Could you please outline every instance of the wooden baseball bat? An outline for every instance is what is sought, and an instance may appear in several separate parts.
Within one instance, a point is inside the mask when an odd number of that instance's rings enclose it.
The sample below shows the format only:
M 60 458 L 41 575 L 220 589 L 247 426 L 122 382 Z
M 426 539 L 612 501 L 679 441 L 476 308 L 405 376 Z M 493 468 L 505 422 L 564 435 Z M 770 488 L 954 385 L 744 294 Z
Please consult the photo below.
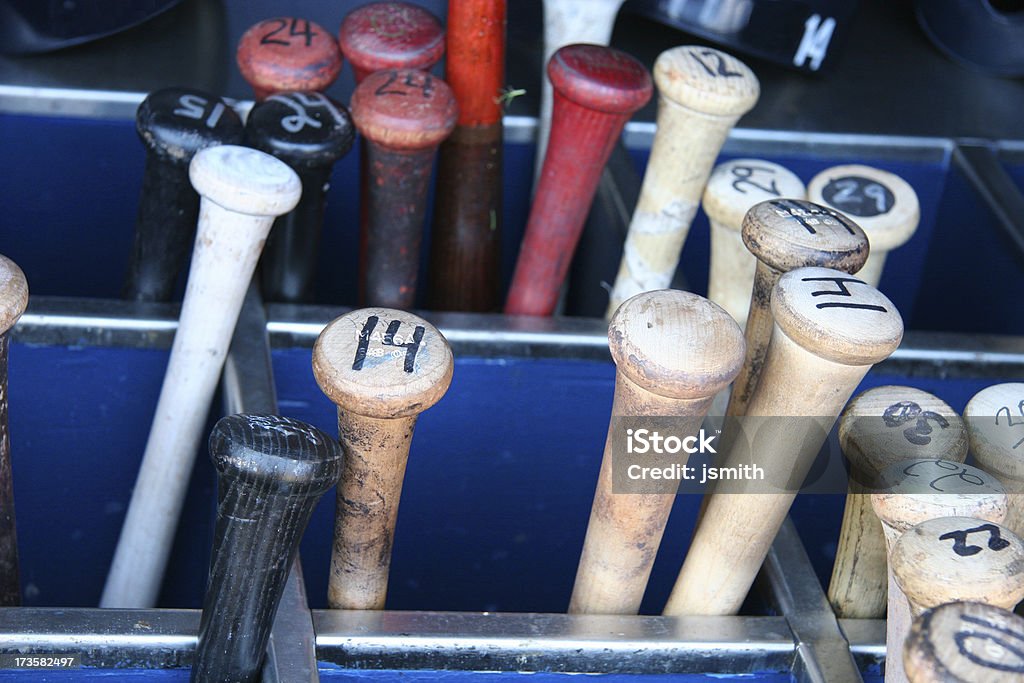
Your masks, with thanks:
M 601 45 L 609 45 L 618 11 L 625 0 L 543 0 L 544 37 L 543 64 L 545 70 L 555 52 L 567 45 L 581 43 Z M 534 188 L 540 182 L 551 128 L 553 101 L 553 90 L 545 72 L 540 75 L 541 95 L 538 118 L 537 142 L 535 156 Z
M 276 219 L 260 260 L 262 295 L 266 301 L 298 303 L 312 300 L 327 191 L 333 164 L 350 150 L 355 136 L 355 129 L 348 109 L 320 93 L 314 92 L 277 92 L 253 107 L 246 121 L 246 140 L 248 145 L 281 159 L 297 173 L 302 183 L 302 197 L 294 210 Z
M 403 2 L 372 2 L 351 11 L 344 19 L 339 30 L 339 45 L 344 57 L 352 66 L 357 85 L 374 71 L 394 69 L 418 69 L 427 71 L 442 58 L 445 49 L 444 30 L 439 20 L 432 14 L 419 6 Z
M 680 438 L 696 435 L 716 393 L 728 385 L 740 368 L 743 357 L 742 333 L 732 318 L 716 304 L 694 294 L 673 290 L 663 290 L 634 296 L 619 308 L 609 325 L 609 347 L 617 368 L 612 414 L 593 505 L 570 604 L 569 613 L 637 614 L 674 499 L 678 480 L 667 488 L 625 493 L 616 490 L 618 478 L 626 467 L 626 453 L 613 454 L 615 440 L 613 433 L 617 418 L 672 417 L 672 434 Z
M 757 260 L 745 332 L 747 355 L 744 365 L 733 386 L 727 409 L 727 416 L 743 416 L 755 391 L 773 328 L 772 314 L 769 305 L 772 291 L 782 274 L 797 268 L 816 266 L 854 273 L 862 267 L 868 255 L 868 241 L 862 230 L 854 222 L 831 210 L 806 201 L 783 199 L 759 203 L 749 210 L 743 220 L 742 237 L 744 243 Z
M 319 498 L 336 483 L 344 456 L 338 443 L 325 433 L 303 422 L 279 416 L 246 414 L 224 417 L 217 422 L 210 436 L 210 454 L 218 473 L 219 498 L 209 579 L 203 605 L 198 642 L 191 671 L 190 681 L 233 681 L 248 683 L 258 681 L 274 617 L 304 530 Z
M 883 470 L 871 498 L 872 508 L 882 523 L 889 560 L 888 567 L 886 638 L 887 647 L 885 676 L 888 683 L 906 681 L 902 659 L 902 644 L 911 622 L 910 606 L 895 578 L 891 559 L 894 546 L 901 535 L 923 521 L 944 517 L 967 517 L 994 523 L 1002 522 L 1006 514 L 1007 504 L 1005 492 L 996 479 L 976 468 L 964 464 L 934 459 L 917 459 L 897 463 Z
M 918 227 L 920 216 L 919 200 L 913 188 L 903 179 L 892 173 L 864 165 L 844 165 L 826 169 L 814 177 L 808 185 L 808 199 L 846 215 L 857 222 L 867 235 L 870 246 L 870 257 L 856 276 L 877 288 L 881 277 L 887 254 L 910 239 Z
M 24 272 L 12 261 L 0 254 L 0 607 L 19 606 L 21 601 L 12 469 L 8 416 L 9 403 L 8 394 L 8 374 L 10 331 L 25 311 L 28 301 L 28 287 Z
M 655 62 L 654 75 L 659 91 L 657 127 L 640 194 L 628 231 L 618 274 L 610 296 L 607 316 L 625 299 L 639 292 L 669 286 L 704 188 L 720 150 L 736 121 L 756 104 L 760 91 L 759 83 L 753 72 L 742 62 L 727 54 L 709 47 L 681 46 L 663 52 Z
M 967 432 L 960 417 L 948 404 L 931 394 L 915 388 L 900 386 L 882 386 L 861 393 L 848 404 L 839 421 L 839 442 L 851 470 L 848 492 L 828 596 L 837 616 L 845 618 L 883 618 L 885 613 L 887 577 L 886 546 L 880 522 L 872 510 L 869 495 L 870 485 L 886 467 L 904 460 L 919 458 L 935 458 L 962 463 L 967 457 Z
M 1019 536 L 1024 535 L 1024 430 L 1019 427 L 1024 419 L 1024 383 L 1006 383 L 991 386 L 977 393 L 966 405 L 964 415 L 971 451 L 980 468 L 996 477 L 1007 491 L 1008 511 L 1004 524 Z
M 977 602 L 958 601 L 945 604 L 925 611 L 914 620 L 905 642 L 903 653 L 904 668 L 910 683 L 1016 683 L 1024 678 L 1024 619 L 1007 610 Z
M 442 81 L 423 71 L 408 68 L 373 72 L 356 87 L 351 104 L 352 118 L 364 139 L 367 164 L 365 204 L 361 216 L 365 247 L 360 263 L 360 301 L 367 304 L 405 309 L 415 306 L 420 252 L 431 170 L 438 146 L 451 132 L 456 122 L 457 108 L 451 89 Z
M 243 77 L 253 87 L 255 100 L 260 101 L 278 91 L 323 91 L 339 77 L 342 61 L 342 55 L 334 36 L 316 23 L 297 17 L 278 17 L 259 22 L 248 29 L 240 39 L 236 52 L 236 62 Z
M 781 276 L 770 297 L 775 323 L 760 382 L 752 398 L 742 427 L 748 438 L 734 438 L 723 454 L 723 467 L 740 469 L 752 462 L 761 465 L 766 480 L 740 479 L 727 489 L 709 494 L 704 514 L 695 531 L 691 546 L 664 611 L 666 615 L 726 615 L 738 612 L 808 470 L 845 403 L 872 365 L 890 356 L 903 338 L 903 319 L 883 294 L 841 271 L 823 268 L 800 268 Z
M 199 209 L 199 196 L 188 181 L 188 166 L 196 152 L 207 147 L 225 144 L 240 144 L 243 138 L 242 122 L 234 110 L 218 97 L 195 89 L 167 88 L 150 93 L 136 112 L 136 130 L 146 149 L 146 161 L 133 245 L 123 294 L 124 298 L 137 301 L 170 301 L 174 295 L 178 276 L 184 266 L 192 246 Z
M 640 62 L 620 51 L 596 45 L 576 44 L 561 48 L 548 63 L 548 74 L 555 92 L 551 136 L 505 307 L 505 313 L 515 315 L 551 315 L 557 303 L 560 291 L 604 166 L 627 120 L 650 99 L 653 87 L 649 73 Z
M 714 168 L 709 178 L 701 202 L 710 223 L 710 265 L 708 298 L 718 303 L 735 318 L 741 327 L 745 327 L 750 303 L 757 260 L 743 243 L 741 233 L 743 219 L 749 209 L 759 202 L 774 199 L 805 199 L 806 189 L 799 177 L 781 165 L 761 159 L 738 159 L 720 164 Z
M 911 618 L 918 616 L 926 609 L 957 600 L 981 602 L 1005 609 L 1012 609 L 1024 596 L 1024 541 L 1000 524 L 964 517 L 944 517 L 923 521 L 902 534 L 894 544 L 891 556 L 894 580 L 906 598 Z M 896 643 L 887 643 L 887 650 L 902 660 L 906 636 L 911 626 L 910 621 L 900 624 L 902 630 L 894 634 L 897 639 Z
M 392 546 L 404 474 L 417 415 L 437 402 L 447 390 L 453 373 L 453 355 L 443 335 L 426 321 L 410 313 L 384 308 L 367 308 L 347 313 L 328 324 L 316 341 L 313 351 L 313 372 L 322 391 L 338 408 L 339 439 L 347 454 L 337 491 L 337 514 L 327 600 L 332 609 L 384 609 Z
M 431 246 L 429 299 L 431 309 L 488 312 L 500 307 L 503 129 L 500 93 L 504 83 L 506 0 L 449 0 L 446 78 L 458 104 L 459 117 L 452 135 L 440 146 Z
M 243 299 L 274 217 L 291 211 L 300 199 L 301 180 L 286 164 L 260 151 L 228 145 L 201 150 L 190 164 L 190 181 L 202 197 L 195 247 L 179 323 L 145 451 L 101 601 L 103 607 L 150 607 L 155 605 L 199 441 Z

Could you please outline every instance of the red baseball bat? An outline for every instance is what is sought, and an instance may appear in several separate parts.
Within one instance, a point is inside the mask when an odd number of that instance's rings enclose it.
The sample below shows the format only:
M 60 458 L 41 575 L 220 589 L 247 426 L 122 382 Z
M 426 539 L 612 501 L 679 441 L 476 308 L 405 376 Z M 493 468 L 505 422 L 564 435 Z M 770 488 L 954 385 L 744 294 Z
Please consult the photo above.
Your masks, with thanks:
M 375 2 L 355 9 L 347 15 L 340 26 L 338 43 L 345 59 L 352 65 L 356 83 L 360 83 L 373 72 L 387 69 L 408 68 L 428 70 L 441 59 L 444 53 L 444 30 L 439 20 L 429 12 L 415 5 L 403 2 Z
M 502 214 L 502 112 L 499 95 L 504 79 L 506 0 L 455 0 L 449 2 L 446 80 L 453 91 L 459 107 L 459 120 L 451 136 L 441 145 L 431 245 L 429 301 L 431 308 L 442 310 L 491 311 L 499 308 L 501 218 Z
M 340 73 L 342 58 L 339 47 L 332 34 L 314 22 L 294 17 L 279 17 L 262 21 L 249 28 L 239 41 L 236 53 L 236 61 L 245 80 L 253 87 L 256 100 L 261 101 L 275 92 L 299 90 L 322 91 L 332 84 Z
M 556 306 L 559 294 L 603 168 L 622 129 L 633 113 L 649 101 L 653 91 L 652 79 L 647 69 L 633 57 L 615 49 L 596 45 L 576 44 L 559 49 L 548 63 L 548 74 L 554 90 L 554 98 L 551 133 L 543 167 L 505 308 L 506 315 L 551 315 Z

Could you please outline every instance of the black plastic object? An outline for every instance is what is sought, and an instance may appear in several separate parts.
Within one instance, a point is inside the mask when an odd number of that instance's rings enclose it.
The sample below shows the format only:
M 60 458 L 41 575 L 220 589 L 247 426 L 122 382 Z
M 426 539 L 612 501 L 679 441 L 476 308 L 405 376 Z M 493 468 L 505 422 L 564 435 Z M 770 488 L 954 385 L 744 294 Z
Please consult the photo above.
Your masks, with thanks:
M 218 473 L 219 500 L 209 581 L 203 605 L 198 642 L 191 674 L 191 681 L 257 681 L 274 617 L 303 533 L 318 499 L 337 482 L 342 464 L 342 449 L 337 441 L 312 426 L 296 420 L 272 415 L 233 415 L 220 419 L 210 435 L 210 454 Z
M 858 4 L 857 0 L 743 0 L 728 2 L 717 0 L 627 0 L 622 10 L 639 14 L 739 52 L 807 72 L 827 71 L 832 65 L 849 28 Z
M 51 51 L 97 39 L 137 25 L 179 4 L 182 0 L 76 0 L 72 3 L 65 0 L 0 0 L 0 52 L 7 54 L 25 54 Z
M 136 129 L 148 152 L 136 225 L 135 239 L 123 293 L 124 298 L 137 301 L 169 301 L 173 296 L 178 274 L 184 266 L 193 243 L 199 211 L 199 197 L 189 181 L 188 170 L 192 158 L 199 150 L 216 145 L 241 143 L 244 133 L 243 125 L 234 110 L 218 97 L 198 90 L 182 88 L 166 88 L 150 94 L 141 104 L 136 115 Z
M 356 135 L 350 114 L 344 106 L 317 92 L 281 92 L 254 106 L 246 121 L 246 140 L 248 144 L 280 159 L 296 171 L 302 182 L 302 198 L 294 210 L 276 219 L 261 258 L 261 282 L 264 301 L 298 303 L 311 301 L 328 183 L 334 163 L 349 151 Z
M 919 24 L 934 44 L 955 61 L 985 73 L 1006 77 L 1024 77 L 1024 0 L 916 0 L 916 12 Z

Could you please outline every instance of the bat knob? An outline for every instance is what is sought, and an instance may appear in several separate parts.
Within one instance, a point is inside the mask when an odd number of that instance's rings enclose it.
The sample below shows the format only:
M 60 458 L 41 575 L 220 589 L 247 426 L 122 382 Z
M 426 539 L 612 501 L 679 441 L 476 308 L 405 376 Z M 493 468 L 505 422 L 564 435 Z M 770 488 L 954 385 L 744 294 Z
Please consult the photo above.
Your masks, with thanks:
M 273 92 L 297 90 L 317 91 L 327 89 L 337 78 L 341 70 L 342 55 L 333 35 L 317 24 L 304 19 L 289 17 L 280 17 L 262 21 L 249 28 L 239 41 L 236 56 L 238 66 L 244 78 L 253 88 L 257 100 L 263 100 Z
M 454 95 L 448 85 L 427 72 L 413 69 L 390 69 L 375 72 L 368 76 L 356 87 L 351 100 L 352 117 L 360 133 L 372 142 L 390 149 L 411 151 L 435 147 L 450 135 L 456 123 L 458 110 Z
M 998 524 L 975 518 L 957 517 L 937 518 L 921 522 L 900 536 L 893 546 L 890 561 L 895 579 L 916 612 L 957 600 L 977 601 L 1011 610 L 1024 596 L 1024 542 L 1008 529 Z
M 977 393 L 967 404 L 964 411 L 970 442 L 970 449 L 981 467 L 997 476 L 1002 481 L 1013 482 L 1013 492 L 1018 493 L 1018 482 L 1024 478 L 1024 459 L 1021 455 L 1021 440 L 1024 436 L 1024 431 L 1019 428 L 1021 412 L 1024 408 L 1024 383 L 1004 383 L 988 387 Z
M 645 105 L 653 94 L 653 85 L 649 72 L 638 60 L 623 52 L 609 47 L 587 44 L 575 44 L 563 47 L 554 54 L 548 64 L 547 70 L 553 89 L 557 94 L 586 108 L 613 114 L 631 114 Z
M 760 88 L 758 78 L 744 63 L 726 53 L 709 47 L 697 46 L 680 46 L 661 53 L 655 63 L 653 73 L 660 94 L 676 104 L 707 115 L 738 118 L 753 108 L 759 98 Z
M 904 331 L 903 320 L 893 304 L 881 292 L 844 272 L 827 268 L 799 268 L 782 275 L 772 293 L 770 306 L 775 322 L 790 340 L 819 357 L 844 365 L 855 366 L 872 365 L 889 357 L 900 344 Z
M 337 441 L 314 427 L 293 419 L 272 415 L 239 414 L 224 417 L 216 423 L 209 440 L 209 447 L 214 465 L 219 474 L 237 485 L 256 488 L 266 493 L 308 497 L 320 496 L 337 483 L 344 453 Z
M 758 202 L 777 198 L 801 198 L 805 196 L 806 188 L 798 176 L 781 165 L 761 159 L 734 159 L 716 166 L 709 178 L 701 200 L 701 205 L 710 220 L 731 230 L 739 231 L 747 211 Z
M 238 114 L 219 97 L 194 89 L 173 87 L 159 90 L 148 95 L 139 106 L 136 115 L 136 127 L 139 136 L 148 150 L 162 160 L 175 165 L 186 166 L 200 149 L 222 144 L 240 144 L 243 138 L 243 126 Z
M 867 260 L 869 249 L 867 237 L 859 226 L 848 218 L 830 209 L 804 200 L 786 199 L 773 199 L 754 205 L 745 215 L 741 229 L 743 242 L 757 259 L 777 271 L 783 272 L 811 265 L 823 266 L 851 273 L 857 272 Z
M 275 93 L 253 107 L 248 116 L 246 124 L 246 141 L 255 148 L 279 158 L 293 168 L 300 169 L 328 167 L 348 152 L 354 140 L 355 132 L 351 117 L 346 108 L 321 93 L 296 91 Z
M 284 163 L 265 153 L 245 147 L 230 145 L 222 145 L 202 150 L 194 156 L 189 168 L 190 180 L 198 193 L 229 211 L 256 216 L 277 216 L 291 211 L 298 202 L 301 195 L 301 183 L 295 172 Z
M 326 396 L 343 410 L 362 416 L 386 419 L 414 416 L 435 404 L 445 393 L 450 385 L 454 364 L 451 350 L 444 336 L 430 323 L 410 313 L 387 308 L 368 308 L 350 312 L 330 322 L 319 336 L 314 346 L 312 361 L 316 381 Z
M 729 314 L 717 304 L 691 293 L 675 290 L 658 290 L 637 295 L 627 300 L 618 308 L 610 321 L 608 335 L 610 351 L 619 372 L 636 384 L 656 394 L 670 398 L 697 399 L 712 396 L 728 386 L 738 373 L 744 361 L 745 345 L 742 331 Z
M 374 2 L 351 11 L 342 22 L 339 32 L 339 45 L 344 56 L 352 65 L 358 83 L 375 71 L 400 68 L 428 70 L 442 58 L 445 49 L 444 30 L 440 22 L 433 14 L 418 6 L 402 2 Z
M 29 295 L 27 281 L 23 271 L 12 260 L 0 254 L 0 335 L 5 334 L 10 328 L 14 326 L 26 309 Z

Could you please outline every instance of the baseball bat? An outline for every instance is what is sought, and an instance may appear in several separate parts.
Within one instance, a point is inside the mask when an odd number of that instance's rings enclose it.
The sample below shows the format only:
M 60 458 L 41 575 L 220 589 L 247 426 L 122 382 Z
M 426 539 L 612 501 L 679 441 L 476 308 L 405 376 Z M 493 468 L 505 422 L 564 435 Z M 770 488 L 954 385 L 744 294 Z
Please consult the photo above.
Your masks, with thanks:
M 782 275 L 770 296 L 774 327 L 760 382 L 750 402 L 744 425 L 750 440 L 735 438 L 723 452 L 723 468 L 741 468 L 752 461 L 762 464 L 768 480 L 741 479 L 707 497 L 705 513 L 697 525 L 691 545 L 664 611 L 666 615 L 729 615 L 738 612 L 810 466 L 845 403 L 872 365 L 888 357 L 898 347 L 903 335 L 903 319 L 883 294 L 841 271 L 823 268 L 801 268 Z
M 333 164 L 349 151 L 356 134 L 348 109 L 320 93 L 314 92 L 277 92 L 253 107 L 246 121 L 246 140 L 248 145 L 274 156 L 288 164 L 302 181 L 302 196 L 295 209 L 275 220 L 260 260 L 261 287 L 263 298 L 268 301 L 296 303 L 312 300 L 327 191 Z
M 252 86 L 256 101 L 262 101 L 275 92 L 284 91 L 323 91 L 337 79 L 341 69 L 342 55 L 334 36 L 316 23 L 297 17 L 277 17 L 259 22 L 248 29 L 239 41 L 236 52 L 236 61 L 243 78 Z
M 710 224 L 710 263 L 708 298 L 724 308 L 745 328 L 750 303 L 757 260 L 743 243 L 741 233 L 743 219 L 749 209 L 759 202 L 775 199 L 805 199 L 806 191 L 804 184 L 795 174 L 779 164 L 759 159 L 739 159 L 716 165 L 709 178 L 701 202 Z
M 451 89 L 441 80 L 424 71 L 409 69 L 375 71 L 356 87 L 351 104 L 352 119 L 363 138 L 366 155 L 365 195 L 361 219 L 365 245 L 360 262 L 360 301 L 369 305 L 406 309 L 415 306 L 420 252 L 431 172 L 438 146 L 451 132 L 455 125 L 457 108 Z
M 459 112 L 457 123 L 451 135 L 440 147 L 431 247 L 429 295 L 430 307 L 439 310 L 490 312 L 500 307 L 502 191 L 502 106 L 499 97 L 504 82 L 506 0 L 449 0 L 446 79 L 454 94 Z
M 432 14 L 419 6 L 403 2 L 372 2 L 347 13 L 339 29 L 339 45 L 344 58 L 351 64 L 357 85 L 375 71 L 393 69 L 413 69 L 428 70 L 442 58 L 445 49 L 444 30 L 439 20 Z
M 318 499 L 336 483 L 344 455 L 337 442 L 316 428 L 294 419 L 270 415 L 238 414 L 219 419 L 209 438 L 210 454 L 218 474 L 219 497 L 210 573 L 200 623 L 198 642 L 191 671 L 191 681 L 233 681 L 248 683 L 258 682 L 271 628 L 299 543 Z
M 178 276 L 185 264 L 194 238 L 199 209 L 199 196 L 188 181 L 188 167 L 195 153 L 207 147 L 225 144 L 241 144 L 244 126 L 236 112 L 218 97 L 195 89 L 167 88 L 150 93 L 137 109 L 136 130 L 146 149 L 146 160 L 133 246 L 123 293 L 124 298 L 137 301 L 170 301 L 174 295 Z
M 880 522 L 872 510 L 868 493 L 870 485 L 885 468 L 900 461 L 918 458 L 935 458 L 962 463 L 967 457 L 967 432 L 960 417 L 948 404 L 931 394 L 915 388 L 900 386 L 882 386 L 861 393 L 849 403 L 840 418 L 838 432 L 840 445 L 852 472 L 849 483 L 844 513 L 828 596 L 837 616 L 844 618 L 883 618 L 886 606 L 886 546 Z
M 963 517 L 945 517 L 923 521 L 902 534 L 894 544 L 891 556 L 894 580 L 906 598 L 911 619 L 919 615 L 926 609 L 957 600 L 981 602 L 1005 609 L 1012 609 L 1024 596 L 1024 544 L 1021 539 L 999 524 Z M 902 659 L 906 636 L 911 626 L 909 621 L 901 624 L 901 631 L 894 634 L 898 641 L 892 645 L 893 656 Z M 891 645 L 887 641 L 887 653 Z
M 25 311 L 28 301 L 28 287 L 24 272 L 12 261 L 0 254 L 0 607 L 19 606 L 21 601 L 11 454 L 8 417 L 9 402 L 8 383 L 8 371 L 10 340 L 10 331 Z
M 337 512 L 327 600 L 332 609 L 384 609 L 392 546 L 403 480 L 414 428 L 419 414 L 440 400 L 451 382 L 453 363 L 451 350 L 443 335 L 426 321 L 410 313 L 384 308 L 368 308 L 347 313 L 328 324 L 316 341 L 313 351 L 313 373 L 322 391 L 338 408 L 339 439 L 347 455 L 337 489 Z
M 704 188 L 720 149 L 738 119 L 756 104 L 760 91 L 759 83 L 753 72 L 742 62 L 723 52 L 708 47 L 680 46 L 663 52 L 655 62 L 654 75 L 659 91 L 657 127 L 638 202 L 628 229 L 619 270 L 610 297 L 608 316 L 625 299 L 639 292 L 669 286 Z
M 920 217 L 919 200 L 913 188 L 904 180 L 895 174 L 864 165 L 845 165 L 829 168 L 819 173 L 808 184 L 808 199 L 846 215 L 857 222 L 867 235 L 870 247 L 870 256 L 856 276 L 872 285 L 878 287 L 887 254 L 909 240 L 917 229 Z
M 894 464 L 882 471 L 871 497 L 872 508 L 882 523 L 888 555 L 886 641 L 887 646 L 885 676 L 888 683 L 906 681 L 902 659 L 902 644 L 911 622 L 910 605 L 896 581 L 891 560 L 893 549 L 899 537 L 920 522 L 943 517 L 966 517 L 999 524 L 1005 517 L 1007 508 L 1006 493 L 996 479 L 969 465 L 936 459 L 915 459 Z
M 548 65 L 556 51 L 568 45 L 580 43 L 606 45 L 610 42 L 617 14 L 624 0 L 543 0 L 544 37 L 543 66 Z M 543 72 L 540 79 L 541 95 L 539 110 L 534 180 L 535 188 L 540 180 L 550 134 L 553 104 L 553 89 Z
M 274 218 L 291 210 L 299 200 L 301 185 L 299 178 L 286 164 L 264 153 L 248 148 L 227 145 L 201 150 L 190 164 L 190 180 L 201 196 L 200 215 L 189 278 L 168 365 L 142 462 L 101 600 L 102 607 L 150 607 L 155 604 L 201 434 L 239 312 L 261 250 Z
M 596 45 L 576 44 L 561 48 L 549 61 L 548 74 L 555 92 L 551 136 L 504 311 L 513 315 L 551 315 L 556 307 L 560 291 L 604 166 L 627 120 L 650 99 L 653 87 L 649 73 L 640 62 L 620 51 Z
M 569 613 L 637 614 L 676 493 L 674 486 L 624 495 L 615 489 L 624 465 L 615 463 L 613 431 L 617 418 L 672 417 L 673 434 L 680 438 L 696 435 L 716 393 L 728 385 L 740 368 L 743 357 L 743 335 L 733 319 L 718 305 L 694 294 L 673 290 L 662 290 L 634 296 L 620 307 L 608 326 L 609 347 L 617 368 L 612 416 L 591 513 L 569 609 Z
M 1024 678 L 1024 619 L 1004 609 L 977 602 L 958 601 L 937 606 L 924 612 L 914 620 L 904 645 L 903 658 L 906 675 L 911 683 L 1014 683 Z
M 964 416 L 972 453 L 979 467 L 997 478 L 1006 490 L 1008 499 L 1008 511 L 1004 524 L 1020 537 L 1024 532 L 1024 452 L 1024 431 L 1017 427 L 1024 418 L 1024 383 L 1004 383 L 985 388 L 972 397 L 965 407 Z
M 868 256 L 868 241 L 862 230 L 854 222 L 831 210 L 806 201 L 784 199 L 764 201 L 752 207 L 743 218 L 742 241 L 757 260 L 745 330 L 746 354 L 745 363 L 733 386 L 727 409 L 727 416 L 744 416 L 757 385 L 773 329 L 772 314 L 769 305 L 772 290 L 784 273 L 802 267 L 825 267 L 853 274 L 860 269 Z

